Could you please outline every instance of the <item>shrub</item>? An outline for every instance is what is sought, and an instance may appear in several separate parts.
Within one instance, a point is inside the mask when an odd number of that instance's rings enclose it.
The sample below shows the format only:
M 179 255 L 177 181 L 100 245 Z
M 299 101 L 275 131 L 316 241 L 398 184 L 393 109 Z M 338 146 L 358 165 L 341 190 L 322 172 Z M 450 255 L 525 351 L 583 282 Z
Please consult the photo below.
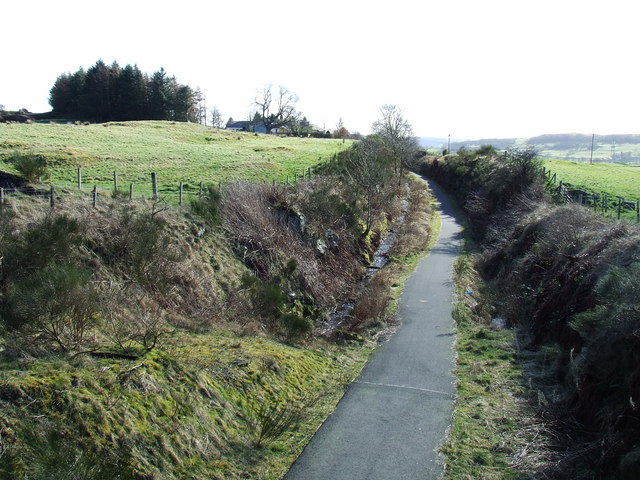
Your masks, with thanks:
M 43 155 L 23 154 L 15 155 L 10 159 L 19 173 L 25 177 L 30 182 L 34 183 L 43 181 L 48 179 L 50 176 L 47 166 L 45 157 Z
M 108 298 L 103 299 L 102 306 L 102 312 L 105 319 L 104 331 L 108 339 L 120 350 L 125 354 L 134 353 L 141 347 L 146 351 L 150 351 L 157 347 L 163 338 L 172 332 L 172 331 L 165 319 L 164 311 L 156 304 L 150 301 L 143 291 L 134 287 L 114 286 L 107 294 Z
M 10 246 L 6 256 L 6 274 L 18 278 L 27 272 L 42 268 L 51 263 L 73 263 L 78 247 L 83 243 L 83 227 L 78 220 L 69 217 L 65 215 L 49 215 L 32 225 L 25 231 L 16 237 Z
M 192 212 L 201 217 L 207 225 L 212 226 L 218 225 L 220 222 L 220 205 L 221 195 L 220 190 L 212 186 L 208 186 L 205 195 L 190 202 Z
M 273 402 L 264 401 L 251 411 L 248 416 L 249 425 L 254 435 L 254 446 L 261 447 L 266 443 L 275 440 L 287 431 L 295 427 L 303 417 L 303 411 L 309 405 L 297 405 L 291 402 L 280 404 Z
M 280 323 L 289 341 L 294 341 L 298 339 L 311 331 L 313 324 L 307 319 L 295 313 L 286 313 L 280 318 Z
M 91 272 L 74 266 L 51 263 L 47 266 L 19 279 L 11 285 L 7 297 L 3 316 L 9 330 L 16 330 L 33 338 L 36 343 L 46 345 L 53 344 L 63 351 L 77 350 L 82 347 L 91 329 L 95 324 L 97 308 L 96 296 L 89 282 Z
M 288 298 L 282 291 L 278 283 L 260 280 L 256 277 L 248 273 L 242 276 L 241 282 L 242 288 L 248 290 L 251 304 L 254 312 L 264 319 L 268 325 L 273 326 L 280 317 L 288 302 Z
M 113 212 L 111 222 L 101 227 L 102 231 L 91 243 L 91 248 L 103 259 L 106 264 L 114 267 L 151 292 L 160 296 L 166 295 L 172 287 L 173 271 L 173 265 L 183 258 L 182 253 L 173 245 L 164 220 L 154 212 L 149 213 L 136 211 L 127 205 Z

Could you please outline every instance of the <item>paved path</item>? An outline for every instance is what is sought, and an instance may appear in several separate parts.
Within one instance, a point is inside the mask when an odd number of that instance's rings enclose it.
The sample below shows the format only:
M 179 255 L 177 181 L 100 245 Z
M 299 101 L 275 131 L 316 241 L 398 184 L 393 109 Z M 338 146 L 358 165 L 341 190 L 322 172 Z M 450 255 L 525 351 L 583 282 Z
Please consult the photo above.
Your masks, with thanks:
M 335 410 L 321 427 L 286 476 L 285 480 L 361 480 L 438 479 L 443 473 L 442 461 L 437 451 L 444 438 L 451 419 L 455 388 L 452 370 L 454 363 L 454 324 L 451 316 L 453 289 L 452 279 L 453 263 L 461 245 L 461 227 L 456 223 L 450 202 L 437 186 L 430 184 L 440 204 L 442 227 L 438 242 L 429 255 L 422 259 L 413 275 L 407 280 L 399 305 L 400 329 L 371 358 L 357 379 L 349 387 Z

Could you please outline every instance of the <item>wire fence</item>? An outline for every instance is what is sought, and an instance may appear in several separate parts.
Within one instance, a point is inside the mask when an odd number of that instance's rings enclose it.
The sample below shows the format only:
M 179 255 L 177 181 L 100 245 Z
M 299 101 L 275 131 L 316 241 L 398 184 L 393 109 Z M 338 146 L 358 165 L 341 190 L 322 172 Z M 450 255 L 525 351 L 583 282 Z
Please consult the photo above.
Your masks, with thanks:
M 607 216 L 615 216 L 619 220 L 633 220 L 637 223 L 640 223 L 640 200 L 632 201 L 621 196 L 610 195 L 605 192 L 599 193 L 583 189 L 572 189 L 570 183 L 566 183 L 559 179 L 555 173 L 543 167 L 542 171 L 547 183 L 558 197 L 566 203 L 578 204 L 590 208 Z
M 113 180 L 111 186 L 105 188 L 104 184 L 89 186 L 83 182 L 82 170 L 77 168 L 77 181 L 75 185 L 53 185 L 46 187 L 34 187 L 30 186 L 22 187 L 0 187 L 0 207 L 9 203 L 14 205 L 22 201 L 34 200 L 48 203 L 53 208 L 59 202 L 67 198 L 84 199 L 95 208 L 102 199 L 109 197 L 113 198 L 117 197 L 132 200 L 136 198 L 142 198 L 174 205 L 182 206 L 192 200 L 206 196 L 208 188 L 212 186 L 217 187 L 220 191 L 224 186 L 240 181 L 224 182 L 220 181 L 213 183 L 200 182 L 195 186 L 181 182 L 176 184 L 164 183 L 160 184 L 158 176 L 154 171 L 150 175 L 150 181 L 146 183 L 134 183 L 122 184 L 117 172 L 113 172 Z M 311 178 L 318 173 L 310 167 L 305 170 L 288 176 L 283 181 L 270 180 L 272 185 L 292 185 L 301 180 Z M 263 179 L 262 184 L 270 183 Z

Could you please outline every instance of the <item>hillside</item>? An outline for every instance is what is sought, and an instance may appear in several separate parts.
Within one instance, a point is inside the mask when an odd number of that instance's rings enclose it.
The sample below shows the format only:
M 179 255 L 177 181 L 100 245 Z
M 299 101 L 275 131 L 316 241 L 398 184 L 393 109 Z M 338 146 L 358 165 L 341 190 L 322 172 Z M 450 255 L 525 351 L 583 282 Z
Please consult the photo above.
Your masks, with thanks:
M 528 138 L 495 138 L 459 141 L 451 143 L 451 149 L 454 153 L 461 147 L 476 149 L 483 145 L 491 145 L 500 150 L 515 147 L 521 148 L 532 147 L 538 151 L 541 157 L 583 162 L 591 162 L 592 135 L 580 134 L 546 134 Z M 636 163 L 640 162 L 640 135 L 630 134 L 613 134 L 609 135 L 595 135 L 593 147 L 593 162 L 607 162 Z
M 557 175 L 557 179 L 562 181 L 570 188 L 574 188 L 596 193 L 605 193 L 613 198 L 622 197 L 629 201 L 636 201 L 640 199 L 640 166 L 631 165 L 600 163 L 580 163 L 549 159 L 544 161 L 544 166 L 549 170 Z
M 77 182 L 77 168 L 82 167 L 83 184 L 99 186 L 108 189 L 113 188 L 113 173 L 118 172 L 120 185 L 136 184 L 136 191 L 150 192 L 150 173 L 157 172 L 160 192 L 175 192 L 182 180 L 187 191 L 197 191 L 200 182 L 214 183 L 238 180 L 283 181 L 331 157 L 352 144 L 340 140 L 286 137 L 238 132 L 208 128 L 198 124 L 175 122 L 116 122 L 100 124 L 0 124 L 0 172 L 17 173 L 11 158 L 17 154 L 43 155 L 51 174 L 51 183 L 57 186 L 75 186 Z
M 64 194 L 52 210 L 48 202 L 27 197 L 8 197 L 0 211 L 0 479 L 199 479 L 280 478 L 342 394 L 344 385 L 355 376 L 376 344 L 375 340 L 393 328 L 393 310 L 403 277 L 428 245 L 432 209 L 423 184 L 409 179 L 400 187 L 389 181 L 373 196 L 366 196 L 342 164 L 357 156 L 338 155 L 313 178 L 291 184 L 234 182 L 208 188 L 197 202 L 181 208 L 163 203 L 105 195 L 93 209 L 78 195 Z M 138 131 L 141 143 L 148 128 L 172 132 L 164 145 L 194 143 L 176 138 L 189 132 L 201 139 L 202 127 L 146 123 Z M 398 233 L 386 267 L 367 273 L 374 252 L 391 226 Z M 238 135 L 225 140 L 225 132 L 214 132 L 222 143 L 237 145 L 272 146 L 285 139 Z M 80 149 L 82 134 L 88 132 L 87 144 L 95 149 L 96 132 L 81 126 L 64 126 L 80 135 L 64 141 Z M 39 136 L 22 137 L 43 152 L 60 152 L 60 138 L 48 146 Z M 301 145 L 287 154 L 295 170 L 294 158 L 313 158 L 319 151 Z M 148 148 L 130 142 L 130 149 L 143 156 Z M 388 163 L 375 170 L 376 175 L 394 172 Z M 101 130 L 135 127 L 108 125 Z M 403 224 L 393 224 L 403 214 Z M 5 150 L 22 148 L 15 144 Z

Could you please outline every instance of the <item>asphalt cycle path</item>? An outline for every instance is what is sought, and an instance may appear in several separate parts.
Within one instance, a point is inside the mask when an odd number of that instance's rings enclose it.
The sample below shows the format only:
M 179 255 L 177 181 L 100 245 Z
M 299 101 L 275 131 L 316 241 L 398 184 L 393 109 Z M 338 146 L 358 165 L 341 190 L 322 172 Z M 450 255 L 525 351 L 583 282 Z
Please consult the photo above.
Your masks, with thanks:
M 455 218 L 452 204 L 438 186 L 428 182 L 438 202 L 438 209 L 442 219 L 441 231 L 436 245 L 419 263 L 414 273 L 407 279 L 398 309 L 401 326 L 394 335 L 375 352 L 358 377 L 348 388 L 334 411 L 322 425 L 286 475 L 284 480 L 396 480 L 439 479 L 443 473 L 442 459 L 438 452 L 451 421 L 455 390 L 453 371 L 455 360 L 454 343 L 455 337 L 454 322 L 451 315 L 453 294 L 453 265 L 461 247 L 462 230 Z

